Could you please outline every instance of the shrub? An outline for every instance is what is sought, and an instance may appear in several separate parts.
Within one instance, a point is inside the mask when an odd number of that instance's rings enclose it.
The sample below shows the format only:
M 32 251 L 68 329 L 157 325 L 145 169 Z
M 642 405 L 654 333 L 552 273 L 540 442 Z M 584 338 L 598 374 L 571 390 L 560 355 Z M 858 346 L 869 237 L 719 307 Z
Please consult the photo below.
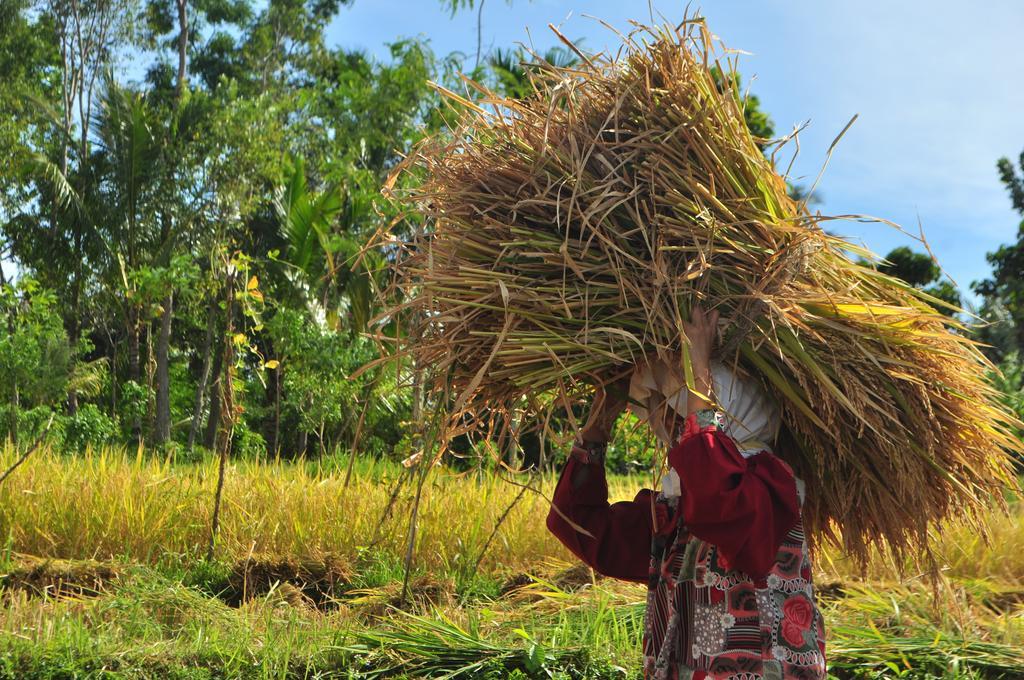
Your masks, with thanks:
M 94 404 L 87 403 L 80 406 L 75 415 L 64 418 L 64 433 L 62 447 L 68 452 L 79 452 L 89 447 L 98 448 L 112 441 L 118 435 L 119 429 L 117 422 L 103 412 Z
M 244 422 L 240 422 L 235 428 L 232 446 L 232 452 L 234 456 L 245 459 L 254 460 L 264 459 L 267 455 L 267 445 L 265 439 L 261 434 L 250 429 Z
M 119 411 L 122 424 L 130 429 L 123 434 L 124 439 L 131 441 L 135 437 L 130 430 L 134 422 L 144 422 L 150 401 L 153 397 L 153 390 L 147 386 L 132 380 L 127 380 L 120 386 Z

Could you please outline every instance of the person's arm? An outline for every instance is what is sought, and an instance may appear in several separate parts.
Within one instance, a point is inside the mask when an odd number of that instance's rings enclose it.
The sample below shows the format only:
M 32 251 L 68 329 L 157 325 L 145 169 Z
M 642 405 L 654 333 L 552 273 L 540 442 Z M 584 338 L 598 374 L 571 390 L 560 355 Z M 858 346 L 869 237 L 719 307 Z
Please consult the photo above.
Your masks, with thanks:
M 633 500 L 608 504 L 608 492 L 603 462 L 585 463 L 575 456 L 570 456 L 557 485 L 546 523 L 549 530 L 576 556 L 600 574 L 629 581 L 647 582 L 652 537 L 651 530 L 652 494 L 651 490 L 641 490 Z M 566 518 L 592 535 L 581 534 Z
M 628 389 L 628 379 L 612 386 L 611 395 L 598 387 L 589 421 L 581 430 L 578 443 L 583 446 L 574 446 L 556 487 L 546 523 L 549 530 L 577 557 L 603 575 L 626 580 L 645 582 L 648 577 L 652 519 L 652 492 L 643 489 L 633 500 L 609 504 L 603 456 L 614 423 L 625 406 L 625 393 Z M 577 526 L 591 535 L 580 532 Z
M 733 440 L 721 428 L 723 415 L 713 409 L 703 409 L 688 415 L 682 439 L 669 451 L 669 462 L 677 471 L 683 491 L 681 502 L 683 520 L 693 535 L 716 546 L 730 567 L 746 573 L 756 580 L 765 576 L 776 561 L 778 550 L 785 536 L 799 519 L 799 504 L 794 476 L 786 464 L 768 451 L 744 459 Z
M 697 394 L 689 394 L 688 413 L 682 436 L 668 454 L 669 464 L 677 471 L 684 492 L 681 498 L 683 518 L 692 534 L 716 546 L 729 565 L 756 579 L 764 576 L 775 562 L 779 546 L 787 533 L 799 519 L 799 503 L 794 475 L 786 464 L 768 451 L 745 459 L 733 441 L 723 430 L 724 415 L 713 408 L 705 396 L 710 397 L 713 387 L 709 361 L 717 330 L 718 313 L 706 314 L 699 306 L 694 308 L 691 321 L 683 326 L 688 340 Z

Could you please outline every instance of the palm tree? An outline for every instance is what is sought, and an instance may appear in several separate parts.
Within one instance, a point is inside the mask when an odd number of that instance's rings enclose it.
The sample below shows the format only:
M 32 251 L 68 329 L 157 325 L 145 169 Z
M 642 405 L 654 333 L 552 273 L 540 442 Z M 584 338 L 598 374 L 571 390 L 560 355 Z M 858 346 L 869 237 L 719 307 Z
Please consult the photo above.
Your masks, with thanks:
M 120 290 L 128 345 L 129 379 L 141 383 L 140 338 L 144 314 L 153 303 L 141 287 L 140 278 L 145 269 L 154 265 L 165 249 L 157 237 L 157 194 L 165 175 L 161 158 L 166 126 L 142 94 L 124 88 L 108 80 L 102 92 L 97 112 L 92 121 L 96 150 L 94 161 L 99 179 L 99 192 L 103 217 L 100 233 L 106 246 L 107 258 L 105 271 L 112 290 Z M 138 440 L 142 438 L 142 423 L 137 417 L 132 427 Z
M 542 55 L 533 55 L 522 48 L 512 49 L 496 49 L 488 59 L 488 63 L 495 77 L 497 88 L 508 97 L 521 98 L 529 95 L 532 90 L 529 77 L 545 64 L 563 68 L 577 65 L 580 61 L 576 54 L 563 47 L 553 47 Z
M 140 378 L 138 347 L 142 306 L 135 274 L 142 267 L 151 245 L 153 232 L 152 215 L 147 204 L 159 179 L 159 162 L 160 151 L 154 130 L 156 126 L 153 114 L 141 94 L 134 93 L 109 82 L 102 95 L 99 110 L 94 120 L 101 173 L 101 192 L 105 199 L 106 217 L 104 238 L 115 274 L 124 294 L 128 322 L 130 377 L 136 380 Z
M 346 193 L 343 184 L 332 184 L 317 192 L 308 186 L 303 159 L 293 159 L 286 168 L 284 184 L 277 189 L 274 204 L 283 238 L 288 245 L 281 260 L 292 271 L 288 278 L 301 296 L 307 300 L 314 315 L 335 331 L 346 328 L 354 333 L 364 329 L 372 313 L 372 273 L 381 259 L 376 253 L 364 252 L 356 226 L 358 210 L 354 205 L 358 198 Z

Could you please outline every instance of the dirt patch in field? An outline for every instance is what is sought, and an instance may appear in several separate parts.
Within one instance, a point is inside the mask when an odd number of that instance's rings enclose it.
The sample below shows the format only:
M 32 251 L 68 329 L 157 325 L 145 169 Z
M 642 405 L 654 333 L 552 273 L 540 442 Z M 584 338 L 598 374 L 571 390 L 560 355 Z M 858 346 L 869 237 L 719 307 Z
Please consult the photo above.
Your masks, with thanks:
M 544 598 L 543 591 L 550 591 L 549 583 L 557 589 L 566 592 L 574 592 L 603 579 L 601 575 L 594 572 L 585 564 L 581 563 L 560 569 L 551 574 L 537 575 L 525 572 L 514 574 L 505 579 L 500 590 L 501 597 L 505 597 L 529 601 Z
M 454 605 L 456 597 L 456 587 L 453 579 L 439 578 L 429 574 L 425 574 L 411 578 L 404 601 L 402 597 L 402 583 L 398 581 L 376 588 L 353 590 L 346 594 L 345 604 L 350 607 L 360 616 L 369 619 L 382 617 L 396 609 L 411 612 L 425 612 L 435 607 L 445 607 Z
M 846 592 L 843 582 L 837 580 L 815 582 L 814 591 L 815 599 L 819 601 L 830 601 L 839 600 L 846 597 Z
M 500 596 L 504 597 L 515 593 L 520 590 L 533 584 L 535 580 L 531 574 L 527 573 L 517 573 L 507 578 L 502 584 L 500 590 Z
M 557 573 L 553 576 L 552 581 L 556 586 L 563 590 L 571 592 L 592 584 L 603 577 L 590 569 L 587 565 L 581 563 L 569 567 Z
M 1024 590 L 1008 590 L 1004 591 L 992 592 L 983 598 L 984 605 L 999 614 L 1013 612 L 1024 607 Z
M 17 556 L 12 559 L 12 565 L 0 575 L 0 584 L 5 592 L 22 591 L 36 597 L 53 597 L 57 598 L 78 597 L 94 597 L 105 591 L 109 584 L 119 578 L 121 571 L 117 565 L 91 560 L 70 560 L 24 556 Z
M 270 594 L 285 603 L 313 607 L 324 611 L 337 607 L 339 597 L 348 589 L 352 573 L 346 561 L 331 557 L 315 560 L 301 560 L 285 558 L 270 558 L 250 557 L 235 564 L 228 580 L 228 586 L 221 597 L 228 604 L 236 607 L 249 600 Z

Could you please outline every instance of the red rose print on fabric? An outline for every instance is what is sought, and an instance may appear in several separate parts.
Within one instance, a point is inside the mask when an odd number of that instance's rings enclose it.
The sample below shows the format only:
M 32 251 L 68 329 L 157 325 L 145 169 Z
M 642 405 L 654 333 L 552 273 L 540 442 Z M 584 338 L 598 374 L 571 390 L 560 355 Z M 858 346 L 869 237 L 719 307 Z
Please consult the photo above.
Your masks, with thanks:
M 802 596 L 793 596 L 786 600 L 782 607 L 784 618 L 790 620 L 803 629 L 809 629 L 812 621 L 814 612 L 813 606 L 809 600 Z
M 801 647 L 804 643 L 804 632 L 809 630 L 814 616 L 813 604 L 804 596 L 793 596 L 785 601 L 782 608 L 783 615 L 782 626 L 782 634 L 785 641 L 794 647 Z
M 782 634 L 784 639 L 791 647 L 798 648 L 804 645 L 804 629 L 800 627 L 791 621 L 784 619 L 782 623 Z

